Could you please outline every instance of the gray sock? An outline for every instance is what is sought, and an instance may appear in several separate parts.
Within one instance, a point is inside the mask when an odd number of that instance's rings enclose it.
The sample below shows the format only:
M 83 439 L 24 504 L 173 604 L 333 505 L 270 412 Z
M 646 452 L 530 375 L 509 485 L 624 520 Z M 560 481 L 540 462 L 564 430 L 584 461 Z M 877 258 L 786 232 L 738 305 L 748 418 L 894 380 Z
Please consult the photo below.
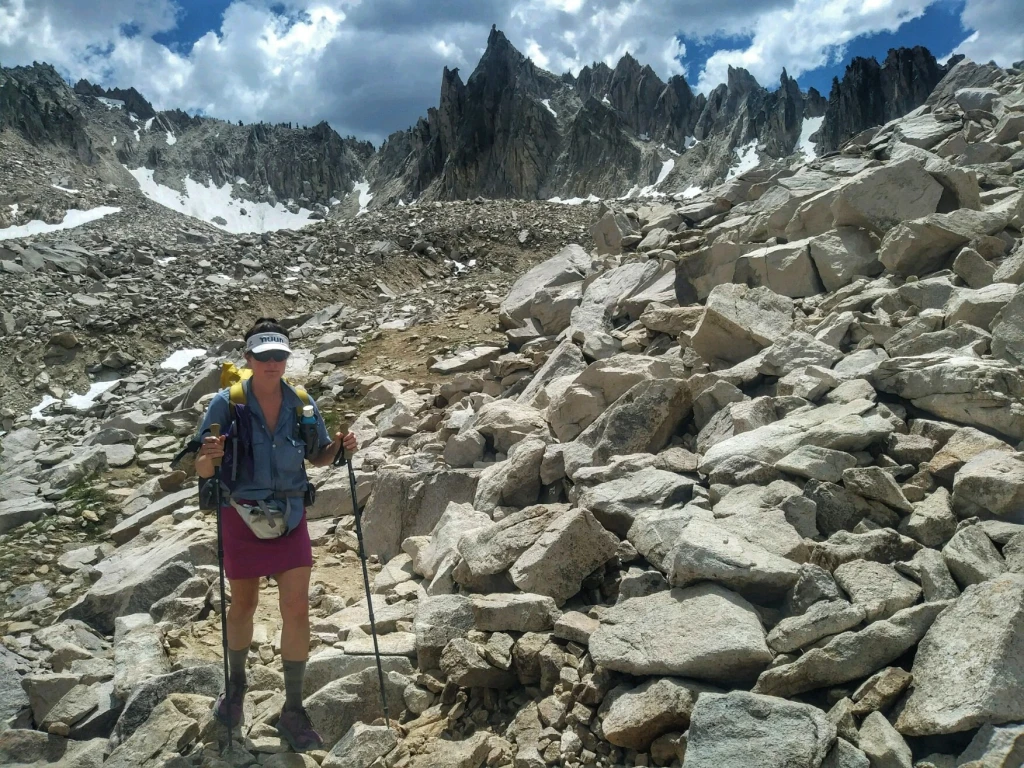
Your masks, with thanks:
M 247 681 L 246 672 L 246 664 L 249 648 L 247 647 L 241 650 L 228 649 L 229 674 L 231 685 L 245 686 Z
M 286 699 L 284 708 L 290 710 L 301 709 L 303 699 L 302 692 L 306 661 L 297 661 L 283 660 L 283 668 Z

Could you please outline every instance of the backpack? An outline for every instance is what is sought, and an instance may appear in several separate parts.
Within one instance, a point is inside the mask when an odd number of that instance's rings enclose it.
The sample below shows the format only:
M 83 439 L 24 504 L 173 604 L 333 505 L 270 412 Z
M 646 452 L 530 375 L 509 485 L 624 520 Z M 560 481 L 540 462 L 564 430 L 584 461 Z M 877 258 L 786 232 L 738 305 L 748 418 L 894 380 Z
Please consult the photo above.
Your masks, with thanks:
M 252 376 L 252 369 L 240 368 L 226 360 L 221 367 L 219 389 L 229 389 L 230 423 L 222 426 L 222 432 L 230 441 L 234 450 L 226 450 L 222 465 L 222 481 L 226 484 L 236 480 L 240 469 L 252 473 L 251 430 L 244 382 Z M 170 463 L 171 469 L 178 469 L 184 458 L 196 455 L 202 444 L 201 436 L 194 435 Z M 206 487 L 211 484 L 200 481 L 200 508 L 213 509 L 212 495 Z M 304 405 L 312 405 L 311 398 L 304 387 L 292 384 L 285 379 L 285 384 L 294 391 Z M 307 504 L 311 504 L 315 498 L 315 490 L 310 484 L 306 500 Z M 296 422 L 301 419 L 301 410 L 296 408 Z

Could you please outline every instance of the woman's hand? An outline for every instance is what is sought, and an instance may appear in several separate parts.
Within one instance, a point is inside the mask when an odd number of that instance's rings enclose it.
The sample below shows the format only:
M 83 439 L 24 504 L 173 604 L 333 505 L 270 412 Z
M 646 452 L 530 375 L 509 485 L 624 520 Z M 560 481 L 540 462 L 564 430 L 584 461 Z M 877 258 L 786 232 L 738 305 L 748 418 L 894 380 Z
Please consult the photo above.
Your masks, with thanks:
M 354 453 L 358 447 L 357 439 L 354 433 L 350 432 L 337 432 L 335 438 L 335 442 L 339 442 L 344 446 L 345 450 L 348 454 Z
M 196 471 L 199 477 L 208 478 L 214 476 L 214 460 L 223 458 L 224 454 L 224 443 L 227 437 L 223 435 L 216 437 L 211 435 L 204 438 L 203 443 L 197 454 L 195 464 Z

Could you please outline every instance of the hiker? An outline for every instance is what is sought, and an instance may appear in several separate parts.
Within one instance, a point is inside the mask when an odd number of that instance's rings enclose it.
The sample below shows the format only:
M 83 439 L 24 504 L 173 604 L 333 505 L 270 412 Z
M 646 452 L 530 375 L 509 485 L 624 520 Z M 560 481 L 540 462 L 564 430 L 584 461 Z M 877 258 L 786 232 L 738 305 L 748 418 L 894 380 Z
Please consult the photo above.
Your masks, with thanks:
M 260 318 L 245 335 L 245 358 L 253 375 L 218 393 L 211 402 L 199 431 L 202 442 L 194 464 L 201 479 L 214 477 L 216 460 L 222 458 L 220 510 L 224 552 L 222 566 L 230 583 L 231 600 L 227 618 L 228 697 L 223 691 L 214 705 L 216 718 L 229 726 L 241 723 L 246 680 L 246 661 L 253 634 L 253 617 L 258 604 L 260 577 L 275 577 L 283 625 L 281 643 L 286 700 L 276 729 L 297 753 L 324 746 L 303 707 L 302 690 L 310 639 L 308 593 L 312 562 L 312 550 L 304 507 L 313 500 L 305 470 L 305 460 L 316 466 L 328 466 L 343 447 L 349 454 L 358 448 L 354 434 L 338 432 L 332 442 L 317 406 L 303 389 L 292 386 L 282 379 L 291 350 L 286 330 L 272 318 Z M 210 424 L 221 425 L 221 437 L 211 436 Z

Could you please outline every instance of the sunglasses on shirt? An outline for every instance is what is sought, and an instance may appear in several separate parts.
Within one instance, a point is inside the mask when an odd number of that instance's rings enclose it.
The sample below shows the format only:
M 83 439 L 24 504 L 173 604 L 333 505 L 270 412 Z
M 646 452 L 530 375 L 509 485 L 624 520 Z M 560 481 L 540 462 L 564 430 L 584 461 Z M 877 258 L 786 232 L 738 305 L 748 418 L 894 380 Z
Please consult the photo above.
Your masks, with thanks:
M 290 352 L 283 350 L 271 350 L 257 353 L 251 353 L 254 359 L 261 363 L 265 363 L 270 361 L 279 362 L 283 362 L 287 360 L 290 355 Z

